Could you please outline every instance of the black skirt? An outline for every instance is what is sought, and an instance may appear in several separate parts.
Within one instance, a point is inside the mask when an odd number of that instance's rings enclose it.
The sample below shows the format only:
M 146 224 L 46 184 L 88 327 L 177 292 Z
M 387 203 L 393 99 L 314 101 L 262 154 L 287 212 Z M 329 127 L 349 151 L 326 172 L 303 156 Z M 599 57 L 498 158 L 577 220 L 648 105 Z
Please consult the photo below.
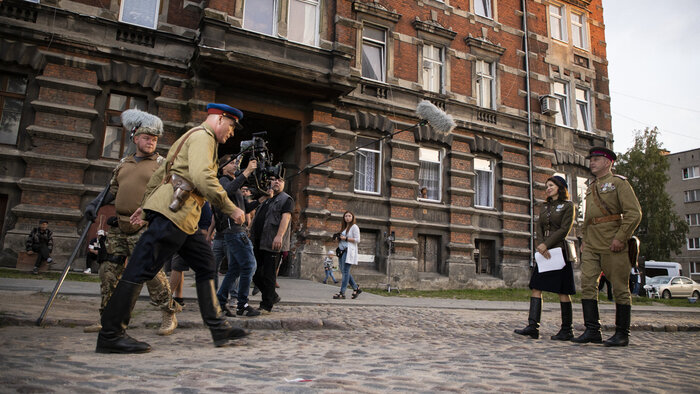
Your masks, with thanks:
M 560 294 L 567 294 L 572 295 L 576 293 L 572 265 L 569 261 L 563 268 L 559 270 L 548 271 L 543 273 L 539 273 L 536 264 L 533 270 L 528 288 Z

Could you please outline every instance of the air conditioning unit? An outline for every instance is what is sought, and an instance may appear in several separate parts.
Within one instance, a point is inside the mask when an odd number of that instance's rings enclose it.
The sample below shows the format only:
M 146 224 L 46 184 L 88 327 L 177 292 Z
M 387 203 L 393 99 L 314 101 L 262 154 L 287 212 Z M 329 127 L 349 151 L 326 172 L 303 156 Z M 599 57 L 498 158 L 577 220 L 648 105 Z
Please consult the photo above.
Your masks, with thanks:
M 549 115 L 553 115 L 559 112 L 557 108 L 558 100 L 557 98 L 551 95 L 545 95 L 540 97 L 541 110 L 542 114 Z

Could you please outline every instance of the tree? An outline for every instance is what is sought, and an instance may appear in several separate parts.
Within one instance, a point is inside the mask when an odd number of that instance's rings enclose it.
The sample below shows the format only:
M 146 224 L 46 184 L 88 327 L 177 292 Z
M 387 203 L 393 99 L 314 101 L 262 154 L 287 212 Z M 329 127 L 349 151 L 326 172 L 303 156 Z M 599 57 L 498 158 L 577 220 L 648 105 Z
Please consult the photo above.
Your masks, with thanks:
M 688 224 L 676 214 L 673 208 L 674 204 L 666 190 L 666 185 L 669 179 L 667 174 L 669 163 L 661 148 L 661 144 L 658 140 L 658 128 L 652 129 L 647 128 L 642 132 L 637 132 L 633 147 L 623 154 L 619 155 L 615 168 L 616 173 L 627 177 L 636 194 L 641 206 L 643 215 L 642 220 L 637 230 L 637 234 L 641 242 L 640 254 L 648 259 L 661 260 L 669 260 L 672 252 L 679 254 L 689 229 Z

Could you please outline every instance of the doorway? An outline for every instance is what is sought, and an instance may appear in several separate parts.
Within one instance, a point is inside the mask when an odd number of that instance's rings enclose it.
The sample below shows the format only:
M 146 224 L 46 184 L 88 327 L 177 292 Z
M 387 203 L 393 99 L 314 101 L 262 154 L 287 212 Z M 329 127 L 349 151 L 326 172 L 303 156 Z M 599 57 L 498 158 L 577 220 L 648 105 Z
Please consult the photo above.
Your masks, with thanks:
M 439 265 L 440 245 L 440 236 L 424 235 L 418 235 L 418 272 L 429 273 L 440 273 Z
M 482 274 L 495 275 L 495 241 L 491 240 L 475 239 L 474 259 L 476 268 L 476 274 Z

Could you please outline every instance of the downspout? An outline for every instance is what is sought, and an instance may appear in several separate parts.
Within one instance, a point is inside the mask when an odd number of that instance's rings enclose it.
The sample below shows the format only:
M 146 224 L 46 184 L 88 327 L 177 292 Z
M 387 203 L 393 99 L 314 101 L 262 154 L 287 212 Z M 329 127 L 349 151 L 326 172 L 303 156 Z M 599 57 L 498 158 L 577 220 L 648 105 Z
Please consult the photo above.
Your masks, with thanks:
M 528 30 L 527 19 L 528 13 L 526 4 L 527 0 L 521 0 L 523 12 L 523 20 L 524 40 L 526 83 L 526 95 L 527 124 L 528 146 L 529 164 L 528 173 L 529 181 L 530 221 L 529 225 L 530 235 L 530 267 L 534 266 L 534 215 L 534 190 L 533 167 L 533 154 L 532 131 L 531 98 L 529 61 Z

